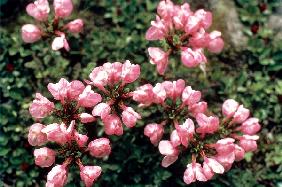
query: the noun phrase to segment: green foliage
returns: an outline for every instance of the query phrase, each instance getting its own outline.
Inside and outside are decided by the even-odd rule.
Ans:
[[[27,2],[22,0],[18,3],[23,7],[12,11],[6,15],[0,14],[6,20],[1,24],[0,35],[0,87],[1,91],[0,128],[0,181],[11,186],[28,186],[43,185],[46,179],[46,175],[49,170],[36,167],[33,160],[33,148],[29,146],[26,138],[28,128],[33,122],[28,111],[28,107],[36,91],[48,95],[46,85],[50,82],[57,82],[60,77],[65,77],[69,79],[86,79],[92,68],[108,61],[123,61],[127,59],[142,66],[142,73],[140,84],[162,80],[156,73],[155,67],[148,62],[146,48],[153,45],[145,40],[145,33],[155,15],[155,9],[158,2],[151,0],[134,0],[128,1],[122,0],[110,1],[106,0],[96,1],[74,1],[78,9],[75,16],[84,18],[86,27],[82,35],[69,37],[71,49],[70,53],[62,52],[55,52],[50,49],[50,41],[40,41],[34,44],[22,44],[19,31],[22,24],[31,22],[32,18],[27,16],[23,10]],[[225,98],[235,98],[251,109],[253,115],[259,118],[263,127],[259,144],[259,150],[252,155],[246,155],[246,161],[238,163],[226,175],[218,176],[205,186],[277,186],[282,183],[282,130],[281,126],[282,122],[282,89],[281,70],[282,50],[281,41],[275,41],[275,32],[266,27],[267,21],[278,1],[266,1],[268,8],[262,14],[258,6],[258,0],[235,0],[241,21],[245,24],[244,32],[249,39],[248,45],[241,49],[227,49],[224,53],[217,55],[210,55],[206,76],[198,69],[191,69],[183,68],[179,59],[172,59],[173,68],[168,73],[167,77],[183,78],[196,89],[202,90],[205,100],[209,103],[209,107],[216,113],[220,113],[220,105]],[[150,121],[149,116],[155,111],[151,111],[145,111],[141,114],[146,121],[142,120],[138,123],[136,128],[126,130],[125,135],[121,137],[110,137],[114,143],[112,153],[108,159],[102,160],[92,160],[85,158],[84,163],[100,165],[103,169],[103,174],[95,186],[184,186],[182,178],[188,158],[183,158],[167,169],[160,166],[161,156],[158,151],[143,134],[143,129],[146,122]],[[82,186],[76,167],[71,169],[68,186]],[[252,34],[249,27],[256,22],[260,23],[260,28],[257,34]],[[12,6],[11,1],[1,1],[0,6]]]

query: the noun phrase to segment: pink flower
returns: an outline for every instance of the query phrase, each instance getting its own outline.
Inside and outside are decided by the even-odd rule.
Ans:
[[[185,170],[183,179],[186,184],[192,184],[190,183],[197,181],[195,180],[202,181],[207,181],[207,180],[204,174],[203,167],[202,169],[201,164],[197,163],[187,164],[187,169]]]
[[[109,155],[111,152],[110,140],[106,138],[98,138],[100,139],[96,139],[92,141],[88,144],[88,149],[90,153],[90,155],[91,155],[95,157],[100,158],[107,156],[109,156]]]
[[[53,42],[52,43],[52,50],[56,51],[60,49],[65,48],[66,51],[69,51],[70,49],[69,45],[66,39],[65,34],[61,34],[60,36],[54,38]]]
[[[93,110],[92,113],[93,116],[100,116],[101,118],[102,119],[109,115],[111,111],[111,110],[110,106],[106,103],[100,103],[96,105]]]
[[[121,82],[121,77],[123,66],[123,64],[119,62],[110,63],[108,62],[103,64],[103,70],[101,70],[107,72],[107,76],[104,78],[107,78],[107,84],[112,85],[119,83],[120,80]]]
[[[244,158],[245,152],[245,150],[241,147],[236,144],[235,145],[235,161],[240,161]]]
[[[246,152],[251,152],[256,150],[257,148],[257,144],[256,142],[259,138],[259,136],[255,135],[244,135],[239,138],[240,139],[239,146],[243,148],[245,151]]]
[[[55,11],[56,18],[57,17],[64,18],[70,16],[70,13],[71,15],[73,9],[73,5],[72,0],[54,0],[53,4]]]
[[[178,155],[174,156],[168,156],[168,155],[164,157],[162,161],[161,165],[166,168],[167,167],[174,163],[178,158]]]
[[[166,98],[166,92],[162,84],[161,83],[157,83],[155,87],[153,89],[154,97],[153,101],[155,102],[153,103],[158,103],[160,104],[164,103],[164,102]]]
[[[138,79],[138,78],[140,75],[140,67],[139,65],[131,64],[130,61],[126,60],[122,67],[122,71],[121,76],[123,83],[126,84],[131,83]]]
[[[237,110],[239,106],[239,103],[232,99],[228,99],[223,103],[222,107],[222,111],[223,115],[227,117],[228,118],[232,117],[235,113]]]
[[[119,117],[117,115],[113,114],[109,115],[102,119],[102,120],[104,124],[105,129],[105,133],[108,135],[115,135],[119,136],[123,134],[123,131],[122,124]]]
[[[48,14],[50,10],[48,0],[37,0],[33,2],[35,3],[30,3],[26,8],[27,14],[35,18],[36,20],[41,21],[46,21],[48,18]]]
[[[179,79],[179,80],[171,82],[172,81],[164,81],[162,84],[162,85],[165,90],[167,98],[168,97],[175,101],[178,97],[180,97],[185,87],[185,81],[181,79]]]
[[[206,63],[207,62],[206,58],[203,53],[201,49],[196,49],[192,50],[191,48],[182,48],[181,55],[181,60],[182,62],[185,66],[190,68],[195,67],[202,63]]]
[[[167,67],[168,63],[168,54],[160,49],[161,48],[153,47],[149,47],[148,50],[150,58],[150,62],[157,65],[157,70],[159,74],[163,75]]]
[[[47,138],[46,134],[42,133],[41,130],[46,127],[45,126],[39,123],[36,123],[34,124],[29,128],[28,139],[29,144],[33,146],[40,146],[46,143],[47,142]]]
[[[199,126],[196,130],[197,133],[201,133],[205,134],[208,133],[212,134],[218,130],[219,126],[219,121],[218,117],[210,116],[208,117],[204,114],[200,113],[196,115],[196,120]]]
[[[239,130],[243,133],[249,135],[253,135],[257,133],[261,128],[260,123],[259,125],[259,120],[256,118],[250,118],[248,119],[244,122],[243,123],[238,129]]]
[[[65,124],[63,123],[60,125],[56,123],[55,123],[48,125],[40,131],[46,134],[49,141],[53,141],[60,144],[64,144],[68,142],[69,141],[68,136],[67,130]]]
[[[156,146],[159,142],[161,139],[163,135],[164,131],[163,125],[154,123],[150,124],[149,124],[145,126],[144,131],[144,135],[150,138],[151,143],[155,145]]]
[[[67,98],[73,100],[77,100],[77,99],[82,92],[83,92],[85,88],[84,84],[80,81],[76,80],[72,81],[71,81],[67,88]],[[63,87],[62,89],[64,89]]]
[[[216,160],[224,167],[225,171],[229,170],[231,168],[233,161],[234,163],[235,157],[235,146],[234,142],[235,140],[231,138],[227,138],[219,140],[218,140],[216,144],[215,143],[215,148],[217,152],[217,154],[215,157]]]
[[[207,47],[210,52],[217,53],[221,52],[224,46],[224,42],[222,38],[221,37],[221,32],[217,31],[214,31],[209,34],[209,36],[210,40],[207,46]]]
[[[160,15],[162,18],[167,19],[172,17],[174,13],[174,6],[173,2],[172,2],[169,0],[162,0],[164,1],[160,1],[159,5],[158,3],[157,11],[158,15]]]
[[[55,162],[55,158],[56,152],[51,149],[50,149],[46,147],[42,147],[44,148],[36,149],[34,150],[35,164],[41,167],[49,167]]]
[[[77,143],[79,147],[85,147],[86,144],[89,138],[87,135],[84,135],[80,134],[76,131],[74,131],[74,136],[73,136]]]
[[[180,30],[184,30],[184,28],[187,22],[188,17],[192,15],[193,14],[188,3],[184,3],[178,10],[177,6],[174,7],[174,11],[177,13],[173,16],[173,21],[175,28]]]
[[[129,128],[134,127],[138,119],[141,119],[141,117],[138,113],[134,111],[134,109],[130,107],[126,107],[122,113],[122,120],[125,125]]]
[[[200,20],[200,25],[205,29],[207,29],[211,26],[212,22],[212,13],[204,10],[202,9],[200,9],[196,11],[194,15],[196,17]]]
[[[166,140],[163,140],[159,142],[159,147],[158,145],[159,150],[162,155],[171,156],[177,156],[179,154],[179,150],[173,146],[173,145],[170,141]]]
[[[54,99],[63,101],[66,97],[67,99],[68,92],[68,88],[70,84],[66,79],[62,78],[61,78],[58,83],[49,83],[47,87],[50,93],[53,95]]]
[[[195,116],[199,113],[205,113],[207,109],[207,103],[205,102],[200,102],[196,103],[192,105],[189,106],[189,109],[191,113]]]
[[[181,141],[177,131],[175,130],[173,130],[170,135],[170,141],[173,146],[173,147],[177,147],[177,146],[181,145]]]
[[[184,104],[189,105],[189,106],[199,102],[199,101],[201,98],[201,93],[200,91],[196,91],[191,88],[191,86],[187,86],[187,88],[186,86],[182,93],[182,100]]]
[[[206,33],[204,29],[202,28],[197,32],[192,35],[192,36],[189,40],[189,44],[195,48],[202,48],[207,47],[210,42],[210,35]]]
[[[80,117],[80,121],[83,123],[90,123],[94,121],[95,121],[95,117],[90,114],[86,113],[82,113],[78,116]]]
[[[96,179],[97,181],[97,178],[101,175],[102,169],[100,166],[80,166],[80,175],[81,179],[84,183],[86,187],[91,187],[93,184]]]
[[[249,116],[250,115],[250,111],[247,109],[243,107],[245,106],[241,105],[240,105],[235,113],[233,117],[233,120],[232,121],[236,123],[241,123],[245,121]]]
[[[99,88],[104,87],[108,82],[108,75],[107,70],[106,72],[102,66],[101,66],[99,67],[94,68],[92,72],[90,73],[89,77],[91,80],[93,84],[94,85]]]
[[[201,26],[201,22],[200,18],[195,16],[196,15],[192,15],[188,17],[187,20],[186,24],[184,28],[185,32],[191,34],[195,33],[200,27]]]
[[[96,93],[92,90],[91,91],[91,87],[89,84],[79,96],[78,99],[78,104],[79,106],[88,107],[92,107],[96,105],[98,103],[102,101],[102,98],[100,94]]]
[[[36,93],[35,99],[33,101],[29,108],[29,111],[32,116],[33,117],[39,119],[43,118],[47,116],[52,112],[55,107],[53,102],[50,102],[47,98],[43,96],[39,93]]]
[[[168,32],[169,30],[164,20],[160,19],[159,16],[156,16],[156,21],[152,21],[151,24],[152,26],[147,30],[145,38],[150,41],[151,40],[160,40],[164,38]]]
[[[193,121],[189,118],[187,118],[185,122],[184,121],[183,125],[177,125],[176,128],[178,134],[180,138],[181,144],[186,147],[188,147],[189,138],[190,139],[194,138],[193,137],[194,132],[195,134],[195,127]]]
[[[65,168],[65,166],[61,165],[56,165],[56,166],[52,168],[52,170],[48,173],[47,178],[47,180],[46,187],[62,187],[66,184],[67,180],[67,172]]]
[[[40,39],[42,34],[40,29],[36,26],[32,24],[26,24],[22,26],[21,30],[21,34],[22,38],[25,43],[33,43],[39,40]]]
[[[76,19],[70,22],[66,25],[65,24],[65,28],[69,29],[67,30],[73,33],[80,33],[82,31],[84,24],[83,20],[81,19]]]
[[[203,164],[203,172],[207,180],[209,180],[214,176],[214,172],[212,170],[207,164],[205,161]]]
[[[224,173],[224,167],[218,162],[214,159],[213,158],[209,158],[205,157],[204,159],[204,163],[206,163],[211,169],[214,173],[218,173],[220,174]]]
[[[135,101],[145,105],[150,105],[153,101],[154,98],[153,87],[151,84],[145,84],[145,85],[138,87],[133,93],[133,100],[135,100]]]

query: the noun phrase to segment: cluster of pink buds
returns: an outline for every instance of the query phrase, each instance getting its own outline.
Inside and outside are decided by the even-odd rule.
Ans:
[[[78,33],[82,31],[84,23],[82,19],[76,19],[64,25],[60,25],[60,20],[66,18],[70,16],[73,10],[73,5],[72,0],[54,0],[53,5],[55,14],[51,22],[48,18],[50,10],[48,0],[37,0],[32,3],[28,4],[26,8],[27,13],[35,19],[38,23],[37,25],[31,24],[26,24],[22,26],[21,31],[23,41],[27,43],[33,43],[37,41],[42,38],[49,38],[55,36],[52,43],[52,50],[58,50],[63,48],[69,52],[70,47],[67,41],[65,32],[67,31],[73,33]]]
[[[104,130],[107,135],[123,135],[123,129],[121,121],[129,128],[133,127],[141,116],[130,107],[126,106],[125,102],[133,95],[126,86],[130,83],[134,82],[140,75],[140,66],[132,64],[128,61],[124,63],[117,62],[113,63],[105,63],[103,66],[94,68],[89,77],[92,81],[85,81],[89,84],[85,86],[83,82],[76,80],[69,82],[62,77],[58,83],[49,83],[47,87],[52,96],[59,102],[55,104],[39,93],[36,93],[36,97],[30,106],[29,110],[32,117],[38,121],[50,115],[52,115],[60,119],[61,123],[53,123],[46,126],[40,123],[33,124],[29,129],[28,140],[31,146],[42,146],[49,142],[57,143],[60,147],[57,152],[49,148],[45,147],[34,150],[35,164],[41,167],[49,167],[54,164],[56,155],[64,156],[65,160],[62,165],[57,165],[48,173],[46,186],[63,186],[67,180],[67,169],[70,164],[75,163],[79,166],[81,178],[87,187],[92,185],[102,172],[101,167],[97,166],[83,166],[80,158],[82,154],[89,152],[90,155],[99,158],[107,157],[111,152],[110,140],[106,138],[98,138],[88,143],[89,137],[78,132],[76,123],[88,124],[96,120],[95,116],[99,116],[104,124]],[[101,95],[92,90],[92,84],[101,91]],[[92,110],[92,115],[87,111]]]
[[[97,67],[90,73],[89,77],[91,81],[88,82],[88,84],[93,85],[105,96],[103,102],[102,102],[95,106],[92,112],[93,116],[99,116],[104,124],[105,130],[106,135],[115,135],[119,136],[123,134],[123,130],[122,123],[129,128],[134,127],[138,119],[141,119],[141,116],[130,107],[126,106],[126,102],[129,101],[132,96],[132,94],[126,86],[131,83],[138,79],[140,72],[140,66],[132,64],[128,60],[123,63],[118,62],[110,63],[106,63],[101,66]]]
[[[165,73],[169,60],[169,55],[175,52],[181,51],[181,61],[185,66],[190,68],[205,64],[207,61],[203,51],[206,47],[210,52],[219,53],[223,49],[224,43],[221,37],[221,32],[217,31],[213,31],[210,33],[205,32],[212,25],[212,14],[202,9],[197,10],[196,12],[192,12],[188,3],[184,3],[182,6],[175,5],[169,0],[162,0],[157,7],[157,13],[156,20],[151,22],[151,27],[146,31],[146,40],[165,40],[166,44],[163,49],[156,47],[149,47],[148,50],[151,63],[156,65],[158,73],[162,75]]]
[[[162,166],[167,167],[176,161],[180,154],[192,154],[191,163],[188,164],[184,176],[184,183],[189,184],[196,181],[206,181],[212,178],[215,173],[221,174],[230,169],[234,161],[238,161],[243,159],[246,152],[256,151],[257,147],[256,141],[259,137],[255,134],[260,130],[260,125],[257,118],[249,118],[250,112],[243,105],[239,105],[235,100],[229,99],[225,101],[222,107],[223,119],[220,121],[219,117],[212,115],[207,109],[207,103],[201,100],[201,92],[194,90],[189,86],[185,86],[184,80],[179,80],[175,81],[166,81],[162,83],[157,83],[154,88],[151,84],[144,85],[136,89],[133,94],[133,99],[141,104],[139,106],[148,107],[155,104],[159,109],[158,113],[163,115],[159,119],[158,123],[151,123],[147,125],[144,130],[145,136],[149,137],[152,144],[158,146],[160,153],[165,156],[162,161]],[[170,140],[161,140],[164,134],[166,126],[170,134]],[[201,162],[204,164],[197,163],[197,161]]]

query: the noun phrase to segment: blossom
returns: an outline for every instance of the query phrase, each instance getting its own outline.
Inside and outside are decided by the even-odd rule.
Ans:
[[[66,184],[67,180],[67,173],[66,169],[64,165],[57,165],[52,168],[52,170],[48,173],[47,178],[47,180],[46,187],[51,187],[55,186],[58,187],[62,187]]]
[[[72,21],[65,25],[65,28],[67,28],[69,32],[74,33],[80,33],[82,31],[84,24],[83,20],[81,19],[76,19]]]
[[[241,123],[243,122],[249,117],[250,113],[249,109],[244,108],[244,106],[242,105],[240,105],[235,113],[233,117],[233,122],[237,123]]]
[[[78,105],[85,107],[92,107],[96,105],[98,103],[102,101],[102,98],[100,94],[96,93],[92,90],[91,91],[91,87],[89,84],[79,96],[78,99]]]
[[[190,183],[197,181],[195,180],[202,181],[207,181],[207,180],[202,167],[201,164],[197,163],[190,163],[192,164],[188,164],[186,170],[185,170],[183,179],[186,184],[192,184]]]
[[[221,37],[221,32],[217,31],[214,31],[209,34],[210,40],[207,47],[210,52],[217,53],[221,52],[224,46],[224,42],[222,38]]]
[[[239,138],[240,142],[239,141],[239,146],[243,148],[245,152],[249,152],[254,151],[257,149],[257,144],[256,142],[259,138],[259,136],[255,135],[244,135]]]
[[[133,93],[133,100],[134,100],[141,103],[141,104],[145,105],[149,105],[153,102],[154,96],[153,90],[153,86],[149,84],[145,84],[145,85],[138,87]]]
[[[239,106],[239,103],[232,99],[228,99],[223,103],[222,107],[222,111],[223,115],[227,117],[228,118],[233,117],[233,116],[237,110]]]
[[[48,125],[40,131],[46,134],[49,141],[53,141],[60,144],[64,144],[69,141],[67,134],[67,129],[64,123],[63,123],[60,125],[56,123],[53,123]]]
[[[186,86],[182,93],[182,99],[183,103],[185,103],[187,105],[192,105],[198,102],[199,102],[199,101],[201,98],[201,93],[200,91],[196,91],[191,88],[191,86],[187,86],[187,88]]]
[[[100,138],[96,139],[92,141],[88,144],[88,149],[91,155],[98,158],[101,158],[109,155],[111,152],[110,140],[106,138]]]
[[[52,50],[56,51],[57,50],[64,48],[67,51],[71,50],[70,49],[69,45],[66,39],[65,34],[60,34],[60,36],[55,37],[52,43]]]
[[[124,83],[126,84],[131,83],[137,80],[140,75],[140,67],[139,65],[131,64],[130,61],[127,60],[122,66],[122,68],[121,75],[120,75],[123,82]]]
[[[97,181],[97,178],[101,175],[102,169],[100,166],[80,166],[80,175],[81,179],[84,183],[86,187],[91,187],[93,184],[96,179]]]
[[[162,155],[166,155],[165,156],[162,161],[162,165],[163,167],[167,167],[175,162],[178,158],[179,150],[175,147],[173,146],[172,142],[171,142],[167,140],[162,140],[161,142],[160,140],[159,147],[158,145],[159,150]]]
[[[55,12],[55,14],[57,17],[64,18],[70,16],[70,13],[71,15],[73,9],[73,5],[72,0],[54,0],[53,4]]]
[[[80,121],[83,123],[90,123],[94,121],[95,121],[95,117],[90,114],[86,113],[82,113],[78,116],[80,117]]]
[[[224,172],[224,167],[218,162],[213,158],[211,158],[205,157],[204,159],[204,163],[205,163],[210,167],[213,172],[221,174]]]
[[[154,123],[150,124],[149,124],[145,126],[144,131],[144,135],[150,138],[151,143],[155,145],[155,146],[158,145],[158,144],[161,139],[163,135],[164,131],[163,125],[159,124]]]
[[[207,61],[206,58],[202,52],[202,50],[201,49],[193,50],[190,48],[183,48],[181,52],[181,60],[183,64],[187,67],[192,68],[190,67],[195,67],[202,63],[205,63]]]
[[[47,142],[47,138],[46,134],[42,133],[41,130],[46,127],[44,125],[39,123],[36,123],[34,124],[29,128],[28,139],[29,144],[33,146],[40,146],[46,143]]]
[[[180,97],[185,87],[185,81],[183,79],[179,79],[176,81],[164,81],[162,84],[162,85],[165,90],[167,98],[168,97],[172,99],[173,100],[175,100]]]
[[[102,119],[102,120],[104,124],[105,133],[108,135],[115,135],[119,136],[123,134],[123,131],[122,124],[119,117],[118,116],[114,114],[111,114],[109,115]]]
[[[255,135],[261,128],[261,127],[259,123],[259,119],[255,118],[250,118],[248,119],[244,122],[242,124],[238,129],[239,130],[243,133],[249,135]]]
[[[42,147],[44,148],[36,149],[34,150],[35,164],[41,167],[48,167],[52,165],[55,161],[55,158],[56,152],[51,149],[50,149],[46,147]]]
[[[106,103],[100,103],[98,104],[94,107],[94,108],[92,112],[93,116],[100,116],[102,119],[109,115],[111,111],[110,105]]]
[[[196,130],[199,133],[205,134],[208,133],[213,133],[218,130],[219,126],[219,121],[218,117],[210,116],[208,117],[204,114],[200,113],[196,115],[196,120],[199,126]]]
[[[33,2],[35,3],[31,3],[27,5],[26,10],[28,14],[36,19],[36,20],[41,21],[46,21],[48,18],[48,16],[50,9],[49,5],[48,0],[37,0]]]
[[[150,57],[150,61],[151,63],[156,65],[157,66],[157,70],[159,74],[163,75],[166,70],[168,63],[168,54],[160,49],[161,48],[154,47],[150,47],[149,46],[148,51]]]
[[[25,43],[33,43],[39,40],[40,38],[41,40],[42,33],[40,29],[35,25],[31,24],[26,24],[22,26],[21,30],[21,34],[22,38]]]
[[[188,141],[193,138],[193,134],[195,133],[195,126],[193,121],[189,118],[188,117],[182,125],[177,125],[176,128],[178,134],[180,139],[181,144],[186,147],[188,146]]]
[[[45,117],[49,115],[53,110],[55,106],[54,107],[54,103],[50,101],[45,97],[40,94],[41,93],[36,93],[35,99],[33,101],[29,108],[29,111],[32,116],[32,117],[40,119]]]
[[[122,115],[122,120],[125,125],[129,128],[133,127],[133,125],[134,127],[138,119],[141,119],[140,113],[139,115],[138,113],[134,111],[134,109],[130,107],[127,107],[123,110]]]

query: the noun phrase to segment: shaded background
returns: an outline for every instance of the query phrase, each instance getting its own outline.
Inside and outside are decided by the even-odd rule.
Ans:
[[[34,44],[24,44],[20,37],[20,26],[26,23],[34,23],[34,19],[25,13],[25,6],[32,1],[16,0],[1,0],[0,57],[0,95],[1,99],[0,122],[0,186],[44,186],[46,175],[50,168],[43,169],[36,166],[32,155],[34,147],[29,146],[26,138],[29,126],[34,122],[28,112],[28,107],[34,96],[35,91],[48,95],[46,85],[50,82],[56,82],[62,77],[82,80],[87,78],[92,68],[108,61],[122,61],[128,59],[141,65],[142,69],[141,83],[162,81],[156,74],[155,67],[148,63],[147,46],[157,46],[154,42],[148,43],[144,37],[146,31],[155,16],[158,1],[148,0],[74,0],[75,6],[75,11],[69,19],[80,17],[85,21],[85,30],[81,35],[67,37],[71,47],[71,52],[55,52],[50,49],[50,41],[40,41]],[[221,102],[228,98],[234,98],[252,111],[252,115],[260,119],[263,128],[260,134],[259,146],[258,151],[246,155],[246,160],[234,164],[231,170],[223,175],[218,176],[206,183],[195,183],[190,186],[273,186],[282,186],[282,106],[282,0],[188,0],[193,10],[204,8],[213,12],[214,19],[212,28],[223,32],[225,43],[224,51],[217,55],[208,54],[207,77],[198,69],[186,69],[181,65],[177,66],[176,72],[169,71],[168,76],[185,79],[194,89],[202,90],[204,99],[209,103],[209,107],[215,112],[220,113]],[[144,120],[134,128],[126,131],[122,137],[111,137],[113,144],[113,151],[108,160],[85,160],[90,164],[99,164],[103,169],[103,174],[95,185],[99,186],[185,186],[182,180],[187,158],[183,158],[167,169],[160,167],[161,156],[156,148],[152,146],[143,134]],[[71,169],[68,186],[82,186],[76,167]]]

